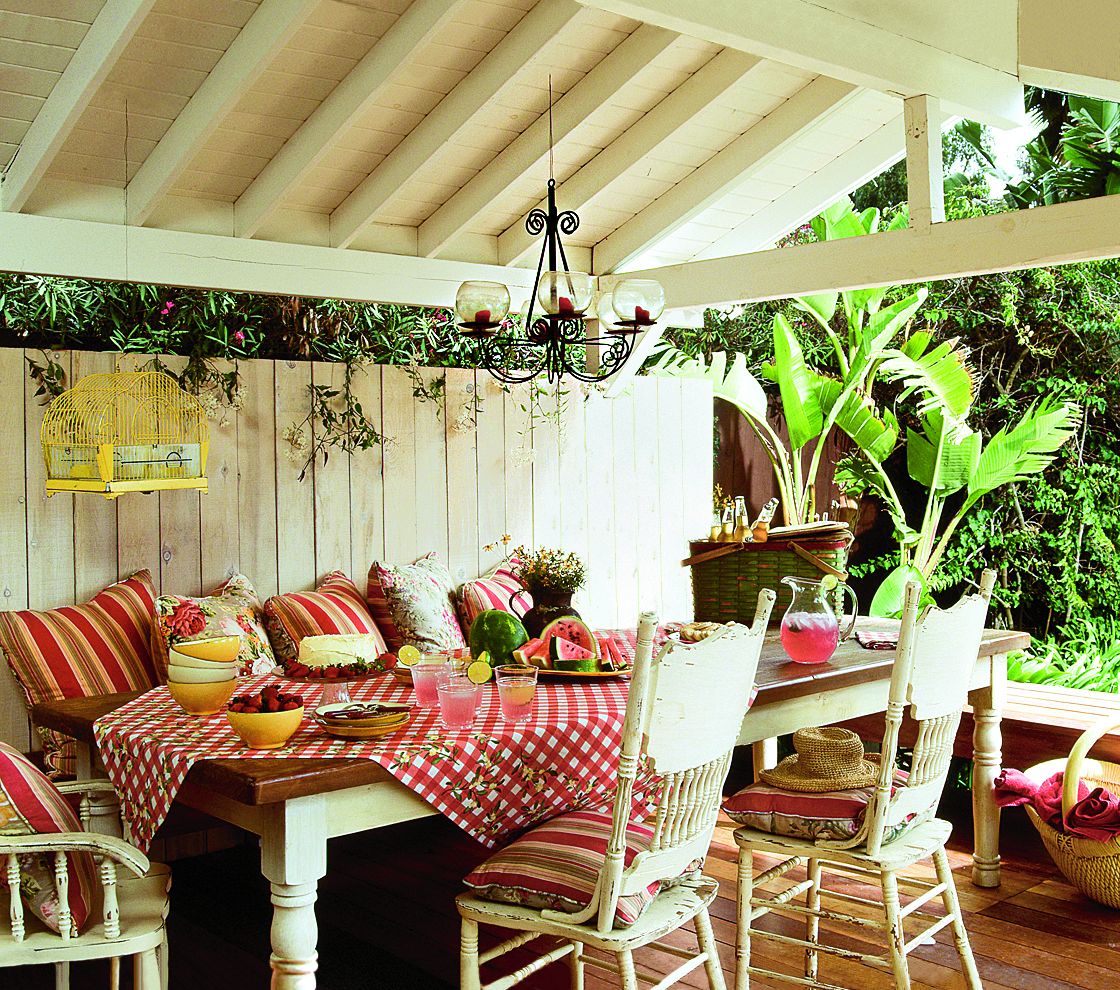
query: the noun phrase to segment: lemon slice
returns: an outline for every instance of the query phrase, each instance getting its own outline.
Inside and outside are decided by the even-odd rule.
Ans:
[[[493,671],[489,663],[481,657],[468,665],[466,669],[466,676],[474,684],[483,684],[489,681],[493,676]]]
[[[421,658],[422,654],[416,647],[410,644],[401,646],[397,653],[398,662],[405,666],[410,667],[416,664]]]
[[[838,585],[839,582],[836,576],[831,574],[825,574],[821,579],[820,583],[822,590],[826,592],[834,590]]]

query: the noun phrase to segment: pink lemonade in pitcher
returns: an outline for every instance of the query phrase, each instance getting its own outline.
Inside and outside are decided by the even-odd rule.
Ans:
[[[783,618],[780,631],[781,642],[790,659],[799,663],[819,663],[827,661],[834,654],[839,642],[839,625],[834,615],[804,612],[787,612]]]

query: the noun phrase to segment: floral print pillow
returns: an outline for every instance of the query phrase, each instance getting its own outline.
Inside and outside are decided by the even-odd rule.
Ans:
[[[405,644],[411,644],[423,652],[431,653],[465,648],[466,642],[456,614],[455,585],[449,570],[432,552],[409,565],[389,565],[376,561],[370,569],[367,590],[367,601],[372,615],[390,650],[395,651]]]
[[[205,598],[193,598],[170,595],[161,596],[156,601],[156,614],[163,645],[157,660],[162,667],[161,673],[166,681],[166,667],[169,649],[179,642],[195,639],[231,635],[242,636],[242,644],[239,653],[242,674],[260,674],[269,672],[276,664],[262,623],[263,613],[262,605],[250,580],[242,574],[232,576]]]

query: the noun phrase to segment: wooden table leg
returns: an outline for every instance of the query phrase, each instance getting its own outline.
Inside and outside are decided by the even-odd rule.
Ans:
[[[271,884],[273,915],[271,931],[272,951],[270,962],[273,972],[271,984],[272,990],[312,990],[316,986],[317,954],[317,924],[315,914],[318,881],[326,872],[326,827],[325,800],[317,795],[290,800],[275,807],[271,819],[261,832],[262,872]]]
[[[1000,655],[991,658],[991,684],[971,691],[969,697],[974,719],[972,793],[974,825],[974,846],[972,880],[977,887],[991,888],[1000,886],[999,832],[1000,810],[994,802],[993,785],[1002,768],[1002,743],[1001,722],[1006,690],[1006,656]]]
[[[92,795],[89,799],[89,812],[90,818],[87,830],[94,833],[122,837],[121,817],[119,801],[115,798],[107,795]],[[78,741],[76,745],[76,778],[80,781],[105,779],[107,775],[97,754],[88,744]]]
[[[777,736],[761,740],[752,743],[753,778],[756,783],[760,781],[759,771],[765,769],[771,769],[777,765],[778,743]]]

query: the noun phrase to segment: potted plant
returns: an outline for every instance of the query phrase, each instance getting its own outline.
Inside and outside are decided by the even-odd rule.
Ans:
[[[577,554],[556,548],[528,548],[519,545],[513,552],[510,559],[513,571],[532,597],[534,605],[521,619],[530,637],[537,637],[548,623],[559,616],[579,616],[572,604],[573,596],[586,582],[585,564]]]

